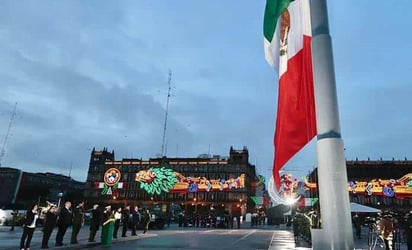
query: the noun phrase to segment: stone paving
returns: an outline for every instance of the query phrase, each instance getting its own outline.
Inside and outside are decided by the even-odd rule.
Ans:
[[[273,235],[270,243],[268,247],[269,250],[308,249],[312,249],[308,243],[303,241],[301,242],[295,243],[294,236],[291,228],[283,225],[279,226],[266,226],[265,229],[273,229]],[[89,226],[83,226],[78,237],[79,244],[74,245],[70,244],[71,228],[68,229],[63,240],[66,245],[59,247],[55,247],[55,238],[57,231],[57,227],[53,232],[50,239],[49,244],[50,249],[60,250],[67,249],[84,249],[99,245],[101,244],[98,242],[89,243],[88,240]],[[16,227],[15,231],[11,232],[9,227],[0,226],[0,250],[19,249],[19,244],[22,231],[22,227]],[[136,236],[130,236],[130,231],[128,231],[128,237],[123,238],[113,239],[112,244],[131,240],[135,240],[159,236],[154,232],[149,232],[145,234],[140,233]],[[367,229],[363,228],[361,240],[355,238],[354,245],[356,250],[368,249],[367,238]],[[36,228],[32,240],[31,249],[40,249],[41,245],[42,233],[41,228]],[[399,250],[406,250],[407,248],[405,243],[400,245]],[[96,236],[96,240],[100,242],[100,236],[101,230],[99,230]],[[171,225],[170,229],[178,229],[177,225]],[[241,228],[251,228],[245,225]],[[384,249],[377,246],[376,249]]]

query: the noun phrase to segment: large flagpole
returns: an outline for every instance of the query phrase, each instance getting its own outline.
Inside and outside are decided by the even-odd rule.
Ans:
[[[312,45],[312,55],[315,89],[315,100],[318,136],[317,137],[318,182],[319,197],[322,229],[312,231],[312,235],[313,249],[340,249],[345,250],[354,248],[353,243],[352,225],[351,220],[349,197],[347,186],[347,174],[343,143],[340,130],[336,88],[333,59],[331,39],[329,32],[326,0],[311,0]]]

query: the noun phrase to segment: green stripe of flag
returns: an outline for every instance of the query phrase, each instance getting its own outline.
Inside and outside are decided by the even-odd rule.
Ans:
[[[318,198],[312,198],[311,201],[311,206],[314,206],[318,200]]]
[[[281,14],[288,6],[291,1],[292,0],[267,0],[265,9],[264,20],[264,26],[263,30],[264,32],[264,37],[270,42],[271,42],[274,35],[275,30],[278,19]]]
[[[257,196],[252,196],[251,198],[253,202],[257,205],[259,202],[259,200]]]

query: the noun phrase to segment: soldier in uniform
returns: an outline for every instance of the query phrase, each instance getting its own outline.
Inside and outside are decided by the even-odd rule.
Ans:
[[[48,246],[48,242],[50,238],[52,232],[56,224],[57,218],[57,206],[55,205],[51,205],[48,210],[46,214],[45,219],[43,226],[43,233],[42,244],[41,248],[44,249],[50,248]]]
[[[70,201],[66,201],[64,207],[61,208],[58,218],[57,223],[58,227],[58,231],[56,235],[56,246],[63,246],[63,239],[67,229],[72,223],[73,216],[71,207],[72,205]]]
[[[122,218],[122,237],[126,237],[128,235],[126,235],[130,220],[130,206],[128,205],[123,209]]]
[[[95,236],[99,228],[101,220],[101,215],[99,209],[98,210],[99,206],[100,205],[97,204],[93,205],[93,208],[91,212],[90,232],[89,237],[89,242],[95,242]]]
[[[84,202],[80,202],[76,207],[73,212],[73,223],[72,227],[71,244],[78,244],[77,237],[78,234],[80,230],[84,223]]]

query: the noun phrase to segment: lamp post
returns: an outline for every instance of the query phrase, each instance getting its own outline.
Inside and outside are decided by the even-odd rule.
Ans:
[[[57,208],[58,207],[59,209],[60,205],[62,196],[63,198],[63,193],[61,192],[59,193],[58,194],[58,198],[59,196]]]

